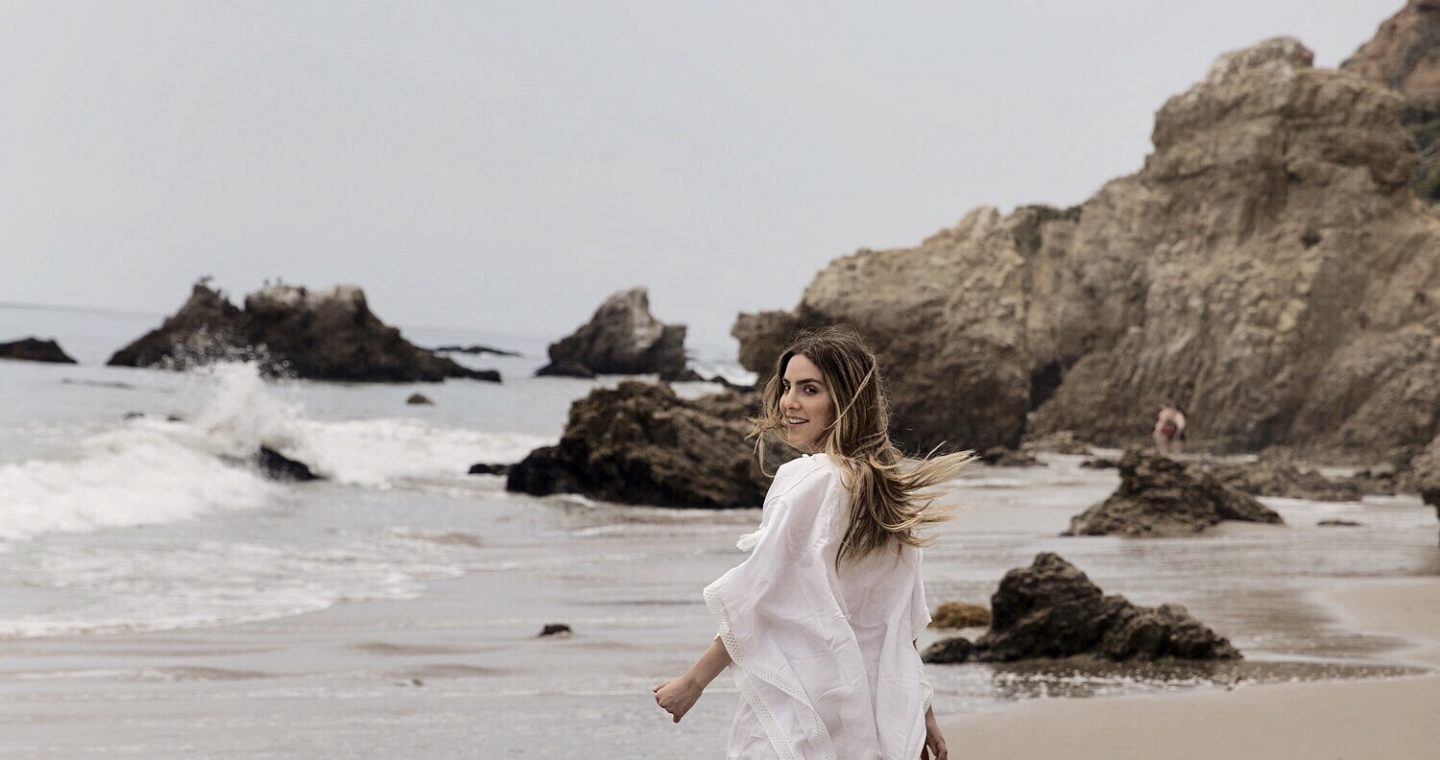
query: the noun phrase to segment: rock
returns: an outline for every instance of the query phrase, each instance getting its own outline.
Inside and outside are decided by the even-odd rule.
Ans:
[[[1359,470],[1347,480],[1352,483],[1365,495],[1394,495],[1400,493],[1418,493],[1418,487],[1415,482],[1415,473],[1409,461],[1403,460],[1399,463],[1383,463]]]
[[[929,664],[960,664],[966,662],[974,650],[974,644],[966,638],[957,636],[939,640],[927,647],[921,656],[923,662]]]
[[[1440,516],[1440,437],[1437,437],[1425,450],[1412,461],[1414,483],[1424,502],[1437,507],[1437,516]]]
[[[279,481],[310,481],[320,479],[308,466],[303,463],[290,459],[267,446],[262,446],[254,458],[254,463],[266,476]]]
[[[1220,57],[1204,80],[1164,104],[1155,117],[1152,152],[1139,172],[1110,182],[1078,208],[1024,207],[1007,216],[983,207],[913,248],[861,252],[836,260],[814,278],[793,311],[742,316],[735,324],[742,364],[765,377],[774,370],[774,345],[797,328],[836,321],[859,329],[891,370],[893,436],[910,452],[941,445],[985,449],[1066,430],[1097,447],[1148,443],[1156,410],[1168,399],[1187,409],[1192,440],[1217,451],[1254,451],[1289,444],[1316,458],[1381,460],[1417,454],[1440,428],[1440,260],[1440,218],[1423,208],[1407,190],[1418,156],[1401,122],[1402,98],[1357,76],[1312,67],[1312,54],[1294,39],[1276,39]]]
[[[991,618],[990,611],[983,606],[958,602],[947,602],[940,605],[933,617],[930,628],[954,628],[952,629],[989,626]]]
[[[1330,519],[1317,522],[1317,527],[1362,527],[1363,524],[1355,521],[1335,519]]]
[[[522,355],[518,352],[481,345],[461,346],[459,345],[445,345],[430,349],[432,352],[439,353],[491,354],[501,356],[518,357]]]
[[[1082,462],[1078,465],[1082,468],[1095,469],[1113,469],[1118,467],[1118,461],[1103,457],[1096,457]]]
[[[573,404],[559,445],[539,448],[509,470],[506,489],[538,495],[573,491],[591,498],[620,503],[703,508],[752,507],[761,505],[770,480],[756,464],[753,443],[745,438],[751,428],[746,418],[758,412],[759,395],[717,394],[690,401],[680,399],[669,386],[628,380],[613,389],[598,388]],[[766,461],[770,471],[796,455],[789,448],[777,443],[768,445]]]
[[[992,599],[992,622],[989,631],[977,641],[971,659],[986,662],[1006,662],[1037,658],[1062,658],[1080,655],[1115,661],[1178,659],[1190,660],[1241,659],[1240,653],[1224,639],[1189,616],[1184,607],[1166,604],[1156,608],[1137,607],[1118,595],[1104,595],[1084,573],[1054,553],[1040,553],[1030,567],[1008,571]]]
[[[406,405],[434,405],[433,401],[424,395],[419,393],[412,393],[406,400]]]
[[[1089,445],[1078,439],[1073,431],[1060,431],[1026,439],[1021,446],[1022,450],[1028,452],[1044,451],[1070,455],[1078,455],[1089,456],[1091,452]]]
[[[100,387],[131,390],[136,386],[127,383],[111,381],[101,381],[85,379],[67,378],[61,379],[61,384],[68,385],[80,385],[94,387]]]
[[[1397,90],[1409,100],[1421,102],[1440,102],[1440,57],[1434,53],[1440,46],[1440,3],[1435,0],[1409,0],[1403,9],[1381,24],[1375,35],[1340,65],[1340,70],[1349,72]]]
[[[55,340],[42,340],[32,337],[28,337],[20,340],[0,344],[0,359],[5,359],[53,363],[77,364],[77,362],[63,351]]]
[[[1349,481],[1334,481],[1313,470],[1300,471],[1293,463],[1275,456],[1263,456],[1254,463],[1215,464],[1206,468],[1210,475],[1227,487],[1256,496],[1268,496],[1323,501],[1359,501],[1363,491],[1356,483]]]
[[[1411,185],[1415,194],[1431,204],[1440,199],[1440,145],[1436,142],[1440,134],[1440,4],[1430,0],[1410,0],[1402,10],[1382,24],[1374,37],[1359,48],[1340,68],[1398,92],[1406,100],[1401,120],[1414,139],[1422,158]]]
[[[1003,467],[1024,467],[1045,466],[1032,455],[1026,452],[1016,450],[1001,446],[995,446],[987,449],[978,456],[980,460],[984,465]]]
[[[548,347],[550,363],[536,373],[541,376],[554,375],[592,377],[598,374],[659,374],[662,380],[684,377],[687,368],[684,347],[686,326],[662,324],[649,312],[648,290],[642,287],[614,293],[597,310],[589,322],[567,337]]]
[[[471,466],[466,474],[474,475],[478,474],[495,475],[507,475],[511,465],[503,464],[494,464],[478,463]]]
[[[499,372],[472,370],[409,343],[396,328],[386,326],[369,309],[361,289],[343,285],[324,292],[293,286],[271,286],[247,295],[243,311],[230,303],[222,293],[201,282],[196,284],[188,301],[159,327],[112,355],[108,365],[182,369],[227,360],[257,360],[268,375],[283,374],[305,379],[378,382],[435,382],[451,377],[499,382]]]
[[[559,635],[568,636],[573,633],[571,628],[567,624],[559,623],[551,623],[543,626],[542,630],[536,637],[558,636]]]
[[[1134,537],[1169,537],[1195,534],[1224,520],[1234,520],[1281,524],[1280,516],[1246,494],[1227,488],[1205,473],[1163,456],[1133,449],[1126,452],[1119,463],[1121,485],[1108,499],[1071,519],[1070,528],[1062,535],[1120,535]]]

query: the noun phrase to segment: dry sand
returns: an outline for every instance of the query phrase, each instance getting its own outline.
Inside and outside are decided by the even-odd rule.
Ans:
[[[1375,681],[1268,685],[1173,695],[1086,699],[1058,699],[1023,702],[997,710],[941,720],[952,756],[958,760],[1042,760],[1049,758],[1112,760],[1215,760],[1435,760],[1440,757],[1440,672],[1423,676]],[[1358,583],[1329,591],[1320,599],[1358,631],[1401,638],[1412,644],[1392,658],[1424,667],[1440,669],[1440,577]]]

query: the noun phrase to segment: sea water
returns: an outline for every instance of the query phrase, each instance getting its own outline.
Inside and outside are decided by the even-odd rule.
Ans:
[[[742,558],[733,543],[759,520],[758,510],[698,511],[615,505],[575,496],[533,497],[505,492],[501,477],[466,475],[471,463],[508,463],[558,439],[571,401],[622,379],[533,378],[544,359],[545,339],[468,330],[404,329],[417,344],[479,343],[521,351],[521,357],[453,355],[468,366],[500,369],[506,381],[395,385],[262,380],[251,364],[228,364],[189,374],[102,366],[109,353],[158,324],[162,316],[10,307],[0,309],[0,340],[55,336],[81,365],[0,362],[0,674],[0,757],[533,757],[642,758],[717,757],[737,694],[723,675],[679,727],[655,707],[649,688],[686,668],[714,635],[699,590]],[[1079,468],[1081,458],[1052,455],[1037,469],[974,469],[951,485],[958,517],[937,530],[925,560],[928,598],[985,603],[1005,572],[1049,550],[1068,558],[1105,590],[1141,604],[1179,603],[1246,653],[1245,663],[1212,666],[930,665],[938,713],[981,710],[1019,699],[1243,686],[1266,681],[1401,674],[1384,654],[1397,643],[1358,634],[1331,620],[1308,596],[1337,583],[1440,572],[1434,510],[1402,495],[1340,504],[1268,498],[1287,526],[1226,524],[1194,539],[1060,538],[1070,517],[1114,490],[1116,472]],[[270,482],[240,461],[263,443],[307,463],[327,479],[298,485]],[[699,351],[698,363],[744,381],[725,347]],[[570,636],[537,638],[548,623],[567,623]],[[1355,519],[1359,528],[1318,528],[1323,519]],[[696,382],[678,386],[689,397],[718,389]],[[433,407],[404,404],[414,391],[430,397]]]

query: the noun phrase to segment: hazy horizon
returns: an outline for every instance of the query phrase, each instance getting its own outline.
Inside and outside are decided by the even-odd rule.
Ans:
[[[696,345],[724,345],[737,312],[792,308],[818,269],[858,249],[913,246],[978,205],[1079,204],[1110,179],[1138,170],[1147,152],[1154,110],[1200,79],[1218,55],[1282,33],[1297,37],[1316,53],[1317,66],[1338,66],[1403,2],[1118,2],[1084,5],[1033,2],[969,9],[952,5],[746,4],[691,8],[653,1],[543,8],[525,3],[385,5],[138,3],[107,7],[75,3],[8,3],[0,9],[0,76],[10,113],[0,131],[0,249],[5,263],[0,302],[170,314],[206,274],[236,301],[270,278],[321,289],[343,282],[361,286],[376,314],[389,324],[468,328],[557,339],[584,322],[610,292],[645,284],[657,318],[687,324]]]

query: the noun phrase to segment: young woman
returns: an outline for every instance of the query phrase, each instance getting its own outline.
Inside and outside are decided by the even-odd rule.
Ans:
[[[875,357],[851,329],[829,328],[801,334],[779,358],[775,375],[767,384],[754,432],[762,465],[764,436],[780,430],[787,442],[807,455],[780,466],[767,495],[759,529],[736,544],[751,555],[704,590],[704,598],[720,632],[689,672],[653,688],[657,703],[679,722],[717,675],[731,665],[742,696],[728,739],[727,758],[798,760],[947,760],[947,747],[929,705],[931,690],[915,645],[919,633],[930,621],[921,575],[922,540],[916,530],[944,518],[933,509],[931,487],[949,479],[972,457],[959,453],[907,464],[888,436],[888,408]]]

